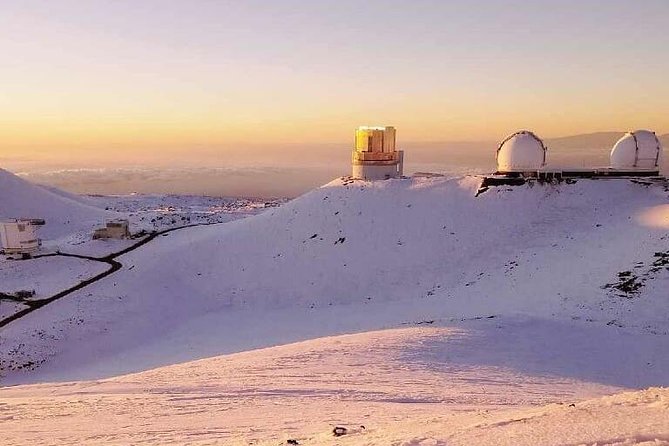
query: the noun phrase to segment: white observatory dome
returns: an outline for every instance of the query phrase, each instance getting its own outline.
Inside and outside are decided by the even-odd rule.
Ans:
[[[661,144],[654,132],[646,130],[638,130],[626,133],[622,138],[617,141],[612,150],[610,156],[611,167],[618,169],[658,169],[662,161],[662,149]]]
[[[498,172],[519,172],[537,170],[545,165],[547,149],[542,140],[532,132],[524,130],[514,133],[503,140],[497,150],[497,168]]]

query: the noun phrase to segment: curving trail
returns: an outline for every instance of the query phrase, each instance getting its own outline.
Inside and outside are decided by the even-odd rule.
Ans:
[[[57,256],[78,258],[86,260],[106,263],[110,265],[107,270],[95,276],[89,278],[73,286],[47,298],[21,301],[29,307],[1,320],[0,321],[0,328],[31,313],[36,310],[86,287],[114,273],[123,268],[123,264],[115,259],[127,253],[135,250],[150,242],[159,236],[178,230],[198,226],[209,225],[218,223],[197,223],[194,224],[176,227],[154,232],[130,246],[119,251],[102,257],[98,257],[59,252],[34,256],[34,258],[53,257]]]

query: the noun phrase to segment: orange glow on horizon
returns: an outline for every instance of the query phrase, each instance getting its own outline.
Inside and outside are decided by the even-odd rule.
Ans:
[[[167,155],[188,158],[193,147],[207,147],[221,155],[245,150],[250,154],[272,158],[287,145],[343,144],[347,153],[355,127],[381,122],[398,128],[398,143],[450,141],[497,141],[516,130],[527,127],[545,138],[603,131],[624,131],[645,127],[660,134],[669,133],[669,85],[665,79],[669,64],[660,56],[668,43],[662,20],[668,6],[634,4],[598,8],[566,6],[553,2],[519,11],[491,1],[473,0],[468,2],[412,3],[388,9],[373,1],[353,6],[344,1],[334,9],[314,2],[299,8],[299,14],[286,5],[258,8],[245,3],[232,6],[226,2],[176,3],[134,12],[118,3],[93,3],[85,8],[75,4],[37,8],[7,5],[0,24],[8,34],[22,37],[0,41],[0,50],[7,62],[0,73],[0,157],[41,159],[72,158],[105,160],[120,156],[159,161]],[[618,32],[619,20],[635,22],[647,25]],[[370,22],[363,9],[379,19]],[[388,23],[396,31],[387,33]]]

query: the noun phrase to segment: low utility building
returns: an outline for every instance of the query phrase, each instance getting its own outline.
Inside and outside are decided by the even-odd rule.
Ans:
[[[128,220],[122,219],[118,219],[107,222],[105,228],[99,228],[95,230],[93,235],[93,239],[125,239],[130,238],[131,234],[129,228],[129,224]]]

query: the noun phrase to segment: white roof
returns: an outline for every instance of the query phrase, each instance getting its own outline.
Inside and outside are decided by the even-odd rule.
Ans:
[[[657,169],[661,165],[662,159],[662,149],[661,144],[654,132],[646,130],[637,130],[626,134],[618,140],[611,151],[610,158],[611,167],[618,169]]]
[[[497,150],[497,170],[501,172],[535,170],[544,166],[546,162],[546,155],[547,149],[542,140],[531,131],[523,130],[515,133],[503,140]]]

